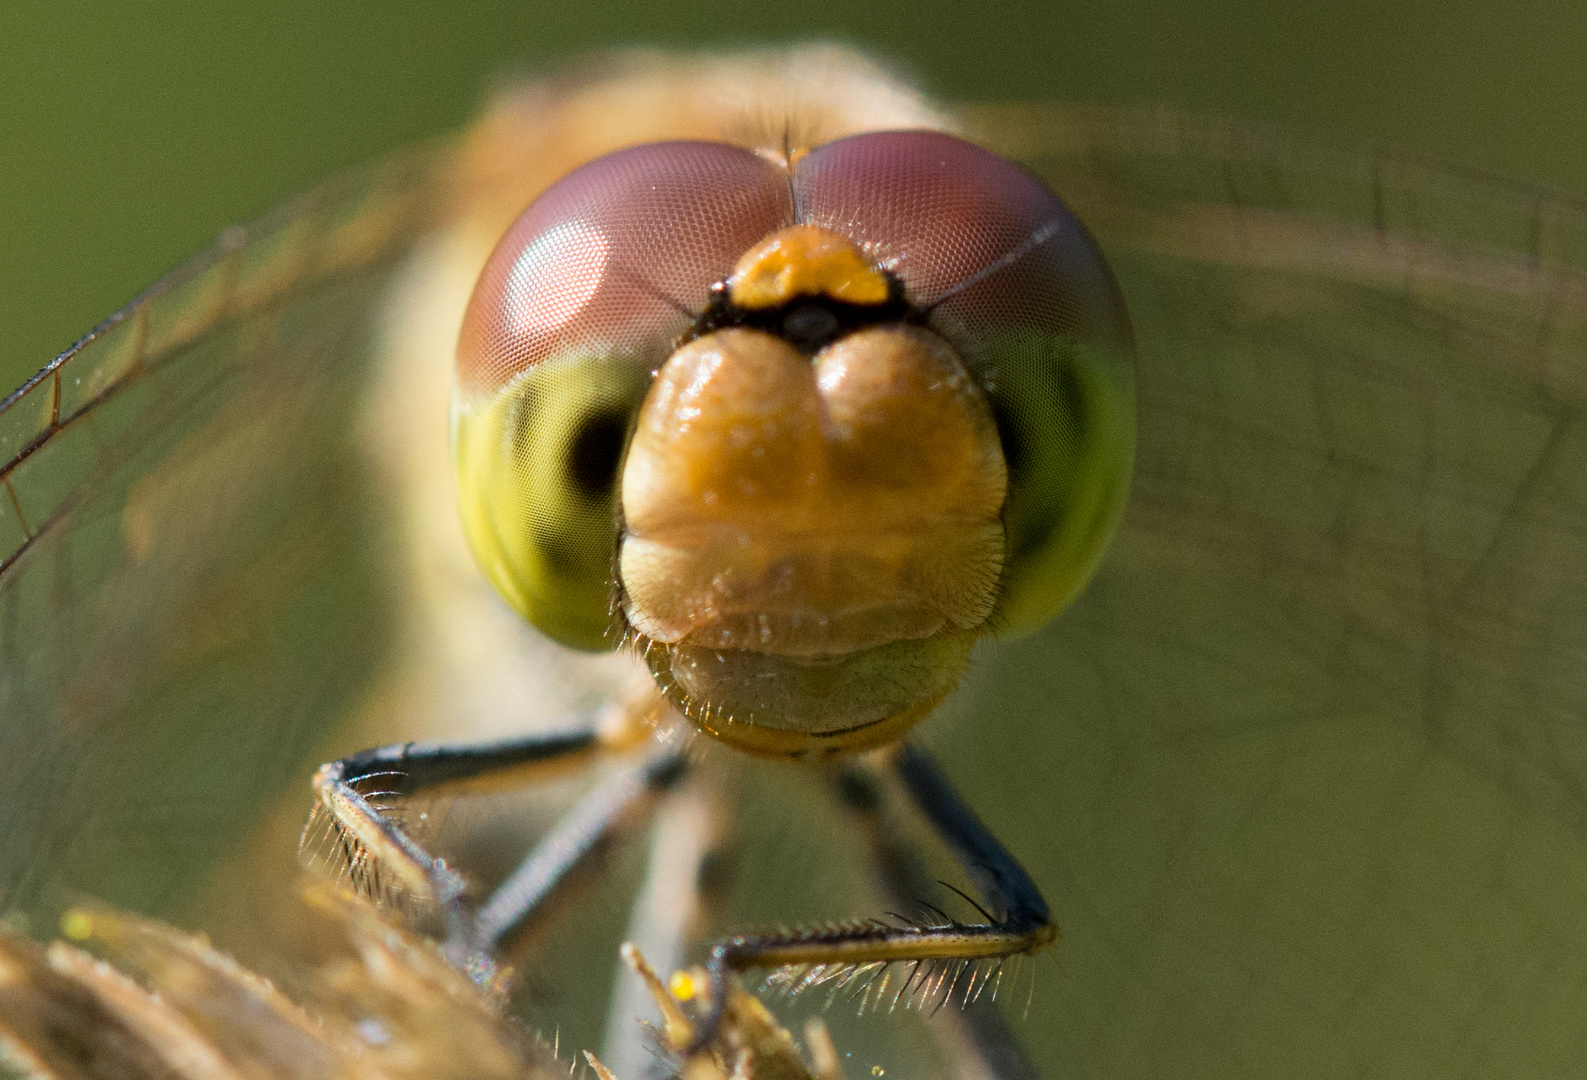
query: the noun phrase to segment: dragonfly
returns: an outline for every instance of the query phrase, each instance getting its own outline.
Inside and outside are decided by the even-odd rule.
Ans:
[[[865,127],[952,130],[1040,178],[1087,226],[1114,277],[1133,332],[1136,443],[1129,499],[1095,575],[1061,615],[1028,634],[978,640],[961,683],[918,729],[943,770],[1039,886],[1062,934],[1008,1023],[1025,1069],[1116,1074],[1566,1073],[1582,1064],[1578,899],[1585,884],[1579,736],[1583,699],[1581,451],[1583,206],[1570,197],[1381,151],[1327,147],[1251,125],[1172,112],[1040,104],[939,109],[848,54],[795,52],[737,57],[632,57],[506,93],[466,135],[382,159],[221,240],[40,371],[0,411],[0,791],[0,889],[14,921],[46,931],[52,893],[64,886],[246,941],[251,895],[293,843],[315,765],[385,741],[517,737],[578,713],[631,714],[650,676],[628,658],[568,652],[528,626],[477,568],[460,519],[448,445],[451,357],[477,273],[523,206],[570,168],[617,148],[666,139],[724,139],[784,122],[787,86],[816,87],[856,114],[791,140],[816,144]],[[740,794],[729,815],[680,799],[663,812],[650,848],[652,868],[708,867],[702,836],[733,836],[731,913],[793,923],[855,915],[866,846],[893,842],[826,808],[807,771],[750,762],[720,768]],[[607,893],[585,893],[559,925],[567,949],[598,948],[604,924],[641,928],[668,879],[640,868],[633,915]],[[563,1017],[604,1016],[605,985],[559,987]],[[497,828],[471,854],[485,877],[522,835]],[[868,1040],[893,1021],[871,1016],[857,1030]],[[953,909],[952,890],[913,899]]]

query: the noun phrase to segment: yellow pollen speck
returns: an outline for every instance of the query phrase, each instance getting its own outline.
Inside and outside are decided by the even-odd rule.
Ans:
[[[748,310],[773,308],[801,296],[824,296],[837,301],[856,304],[881,304],[890,295],[887,280],[850,239],[832,231],[807,224],[779,230],[751,249],[739,261],[727,283],[733,303]]]
[[[83,941],[89,939],[93,933],[94,926],[92,917],[88,913],[78,910],[70,910],[63,915],[61,921],[61,934],[67,939],[73,941]]]
[[[669,989],[673,996],[681,1002],[690,1000],[695,997],[699,989],[690,973],[684,970],[680,970],[673,973],[669,981]]]

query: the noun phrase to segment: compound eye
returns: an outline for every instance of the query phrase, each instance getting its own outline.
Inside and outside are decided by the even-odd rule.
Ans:
[[[996,155],[956,137],[935,132],[882,132],[854,136],[822,146],[797,163],[792,181],[801,221],[845,234],[903,282],[910,302],[928,313],[929,324],[957,348],[966,366],[987,393],[1010,474],[1003,514],[1007,552],[993,622],[1009,632],[1030,631],[1045,623],[1075,596],[1096,567],[1120,516],[1134,460],[1133,339],[1118,287],[1093,239],[1062,201],[1034,177]]]
[[[480,566],[508,601],[548,635],[572,647],[607,648],[616,535],[616,480],[632,421],[653,372],[745,250],[793,219],[786,172],[746,150],[721,144],[680,142],[646,145],[608,155],[576,170],[544,192],[508,230],[489,259],[467,308],[458,345],[454,400],[454,453],[466,532]]]

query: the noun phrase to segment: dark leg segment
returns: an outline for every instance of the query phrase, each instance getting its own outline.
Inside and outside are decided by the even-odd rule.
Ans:
[[[862,965],[910,962],[920,964],[961,962],[960,971],[978,961],[1032,952],[1052,944],[1059,933],[1036,886],[1017,861],[966,806],[926,752],[904,743],[888,753],[882,761],[984,895],[986,923],[966,924],[944,920],[943,924],[896,926],[875,919],[829,927],[740,934],[714,944],[708,961],[709,999],[696,1042],[703,1047],[714,1033],[726,994],[726,974],[751,968],[802,965]]]
[[[332,840],[338,845],[349,870],[366,890],[378,895],[388,892],[432,902],[446,910],[463,895],[463,879],[442,860],[430,855],[370,800],[431,794],[447,788],[481,785],[528,767],[583,758],[601,745],[597,725],[591,720],[558,732],[497,742],[467,745],[403,743],[363,751],[321,766],[313,781],[321,812],[328,813]],[[317,812],[305,830],[300,846],[302,855],[313,856],[307,849],[324,814]]]
[[[508,939],[518,933],[557,888],[580,865],[603,849],[623,828],[648,819],[659,795],[681,778],[687,765],[681,750],[665,745],[637,765],[626,768],[603,781],[560,820],[475,913],[471,925],[449,939],[446,948],[455,961],[466,954],[472,959],[496,956]]]
[[[454,906],[463,893],[463,879],[441,859],[431,856],[371,801],[436,793],[445,789],[484,786],[525,768],[580,759],[600,747],[601,737],[593,718],[555,733],[482,744],[403,743],[363,751],[321,766],[312,781],[321,806],[305,830],[300,846],[302,855],[312,858],[311,839],[328,813],[331,839],[361,888],[378,896],[388,893],[434,903],[444,911]]]
[[[1028,873],[960,798],[944,774],[927,752],[906,742],[893,753],[890,765],[923,814],[989,903],[996,922],[1008,928],[1045,937],[1033,947],[1049,944],[1058,937],[1046,902]]]
[[[644,737],[652,749],[646,758],[600,783],[555,825],[518,867],[477,910],[465,902],[465,881],[443,859],[429,853],[391,816],[389,800],[447,792],[482,791],[527,781],[526,773],[579,763],[605,748],[623,752],[633,746],[635,728],[601,725],[593,717],[559,732],[484,744],[456,745],[411,742],[364,751],[322,766],[313,781],[321,804],[305,832],[302,846],[308,850],[320,824],[329,816],[329,839],[363,891],[404,903],[414,899],[438,908],[446,953],[459,967],[485,976],[506,939],[520,932],[560,885],[625,826],[646,815],[657,797],[683,773],[684,759],[679,750]]]
[[[1040,1080],[1040,1073],[1022,1050],[991,995],[984,995],[991,972],[983,972],[978,987],[972,970],[970,980],[962,986],[958,1007],[951,1007],[936,1018],[935,1031],[953,1063],[949,1074],[971,1080]],[[873,771],[855,762],[840,772],[837,785],[840,801],[852,811],[871,849],[883,892],[902,907],[920,901],[937,884],[926,870],[921,856],[902,838],[904,834],[886,819],[884,797]],[[945,994],[939,1004],[953,1006]]]

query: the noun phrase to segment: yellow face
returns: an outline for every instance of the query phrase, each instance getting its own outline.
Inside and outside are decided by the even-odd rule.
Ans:
[[[789,152],[701,141],[640,145],[592,161],[552,186],[513,223],[485,267],[462,325],[454,400],[454,446],[466,533],[479,563],[507,600],[551,637],[580,649],[634,646],[671,703],[704,731],[750,752],[785,757],[863,749],[894,740],[956,686],[979,636],[1039,627],[1076,595],[1099,559],[1122,507],[1134,450],[1130,331],[1114,282],[1087,232],[1050,191],[1016,167],[953,135],[920,130],[868,132]]]

